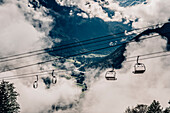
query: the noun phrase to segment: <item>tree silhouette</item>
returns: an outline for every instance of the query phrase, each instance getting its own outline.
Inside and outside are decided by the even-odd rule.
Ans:
[[[170,113],[170,107],[167,107],[164,111],[163,113]],[[170,100],[168,103],[170,104]]]
[[[125,113],[170,113],[170,106],[168,107],[163,111],[163,109],[160,104],[159,101],[153,100],[152,104],[149,106],[141,104],[138,105],[134,108],[132,108],[128,107],[125,111]],[[170,100],[169,103],[170,105]]]
[[[126,113],[146,113],[147,109],[147,105],[139,104],[141,105],[138,105],[134,108],[130,109],[130,107],[127,108],[125,112]]]
[[[165,113],[170,113],[170,107],[168,107],[162,112]]]
[[[152,104],[148,107],[148,111],[145,113],[162,113],[162,109],[160,104],[159,101],[153,100]]]
[[[17,97],[19,94],[14,90],[15,88],[13,85],[13,83],[5,82],[7,81],[2,81],[0,84],[0,113],[18,113],[20,108],[19,104],[17,102]]]

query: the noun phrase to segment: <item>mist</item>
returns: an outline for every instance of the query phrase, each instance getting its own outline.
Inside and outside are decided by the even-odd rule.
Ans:
[[[169,56],[165,57],[138,61],[144,63],[146,67],[146,71],[144,74],[138,75],[133,74],[132,71],[134,70],[133,67],[136,62],[124,63],[123,64],[123,68],[116,70],[117,76],[118,81],[108,81],[105,79],[105,75],[106,71],[111,70],[111,69],[106,70],[102,73],[101,74],[99,80],[93,83],[92,84],[85,97],[85,100],[83,100],[83,113],[88,113],[86,112],[94,113],[96,112],[101,113],[105,112],[110,113],[123,113],[128,106],[134,106],[134,107],[138,104],[143,104],[150,105],[154,99],[155,100],[161,101],[160,102],[163,107],[168,107],[168,102],[170,97],[169,95],[170,91],[169,82],[170,78],[169,77],[169,72],[168,68],[170,68],[170,65],[164,63],[169,61]],[[135,56],[158,51],[164,50],[166,46],[166,40],[162,39],[159,37],[154,37],[156,38],[145,40],[140,43],[133,43],[129,44],[126,48],[127,50],[125,54],[126,57]],[[154,46],[153,43],[157,43]]]
[[[138,104],[145,104],[150,105],[153,100],[157,100],[161,103],[162,107],[167,107],[170,96],[170,85],[169,68],[170,70],[169,56],[144,60],[138,60],[146,65],[146,72],[141,75],[135,75],[132,73],[135,62],[129,62],[124,61],[121,69],[115,70],[117,74],[117,81],[106,81],[104,74],[111,69],[102,70],[98,69],[87,69],[85,73],[86,78],[85,82],[87,83],[88,89],[86,92],[82,93],[81,88],[77,86],[74,78],[68,79],[59,76],[60,74],[56,71],[55,73],[58,81],[57,84],[51,84],[48,89],[40,76],[37,89],[33,89],[32,85],[36,78],[36,77],[21,79],[9,80],[15,84],[16,89],[20,94],[18,101],[21,106],[21,113],[45,113],[49,112],[60,113],[123,113],[128,106],[135,106]],[[59,38],[53,39],[49,38],[49,33],[53,26],[52,25],[54,21],[52,17],[46,14],[49,10],[41,5],[36,11],[27,1],[23,0],[18,1],[16,0],[7,0],[4,4],[0,5],[0,57],[2,57],[33,50],[43,49],[48,47],[52,47],[54,39],[56,44],[63,40]],[[85,18],[93,18],[97,17],[106,22],[122,22],[125,24],[129,24],[132,20],[132,27],[137,28],[155,24],[167,22],[170,17],[169,13],[170,5],[168,0],[160,1],[162,0],[148,0],[144,3],[142,3],[131,6],[124,7],[120,6],[118,1],[108,0],[108,4],[102,4],[105,3],[99,0],[101,3],[89,0],[55,0],[58,4],[69,7],[76,6],[85,12],[77,14],[78,16]],[[130,57],[154,52],[163,51],[166,49],[167,40],[164,39],[160,36],[156,37],[139,42],[134,42],[127,45],[124,55],[126,58]],[[1,65],[2,70],[9,70],[5,68],[7,66],[11,68],[29,64],[36,62],[41,62],[46,55],[50,59],[54,58],[48,54],[45,54],[40,56],[35,56],[26,58],[3,63]],[[43,70],[55,69],[54,68],[51,63],[45,64],[8,72],[0,73],[1,78],[27,72],[38,72],[36,71],[43,67]],[[51,109],[53,105],[59,105],[63,106],[72,104],[73,102],[74,106],[65,110],[61,109],[57,111]],[[67,63],[62,64],[68,69],[77,71],[73,63]],[[109,17],[107,12],[104,11],[102,7],[108,8],[114,12],[114,16]],[[70,78],[70,73],[64,71],[62,75],[68,75]],[[44,77],[51,77],[51,74],[47,73]],[[42,23],[41,28],[38,22]],[[95,76],[99,73],[99,77]]]

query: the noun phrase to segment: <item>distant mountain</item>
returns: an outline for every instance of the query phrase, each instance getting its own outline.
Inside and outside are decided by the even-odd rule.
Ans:
[[[66,6],[61,6],[54,1],[56,0],[38,0],[39,3],[37,3],[33,0],[31,3],[35,9],[40,7],[38,6],[43,6],[49,9],[48,15],[52,16],[53,20],[54,18],[53,27],[51,31],[50,31],[49,35],[53,41],[53,47],[60,45],[76,42],[79,43],[79,41],[84,40],[95,38],[100,36],[104,36],[110,34],[118,33],[119,32],[123,32],[132,28],[131,25],[127,25],[123,24],[123,19],[122,22],[106,22],[101,19],[96,17],[92,18],[84,18],[80,16],[76,15],[79,13],[83,13],[81,12],[88,14],[77,7],[73,6],[68,7]],[[95,48],[103,47],[108,44],[109,44],[109,41],[105,41],[106,44],[100,44],[99,46],[95,46],[96,43],[94,44],[89,45],[85,46],[80,43],[81,46],[75,48],[71,48],[60,51],[54,52],[48,54],[55,56],[65,56],[81,52],[88,50],[97,49]],[[100,54],[110,54],[112,51],[112,49],[107,49],[107,50],[95,52],[95,53]],[[105,8],[104,10],[110,15],[114,14],[114,12],[109,10]],[[62,40],[61,43],[56,43],[54,39],[59,38]],[[70,15],[70,12],[72,12],[72,15]]]
[[[53,43],[53,47],[60,45],[71,43],[75,42],[81,45],[81,46],[66,49],[54,52],[53,52],[48,53],[53,56],[68,56],[74,54],[75,54],[89,50],[92,50],[97,48],[101,48],[109,45],[109,41],[104,42],[107,44],[99,43],[98,43],[97,47],[95,42],[94,44],[86,45],[82,45],[79,41],[107,35],[121,32],[132,29],[131,25],[127,25],[123,24],[123,19],[122,22],[106,22],[99,18],[93,17],[95,18],[84,18],[80,16],[76,15],[79,13],[87,13],[75,6],[71,6],[69,7],[65,6],[61,6],[54,0],[38,0],[38,4],[37,1],[33,0],[30,4],[33,4],[33,8],[39,8],[39,6],[43,6],[49,9],[48,15],[52,16],[54,20],[53,25],[53,27],[49,34],[49,37],[54,40],[59,37],[62,40],[61,43],[57,43],[54,41]],[[115,65],[115,68],[120,68],[124,58],[123,54],[125,50],[125,45],[122,46],[108,49],[96,52],[93,53],[96,54],[106,55],[106,57],[97,57],[85,58],[81,56],[76,57],[76,60],[81,63],[77,63],[75,61],[75,66],[80,67],[80,70],[84,70],[86,68],[95,68],[99,67],[104,68],[110,67],[112,63],[113,64]],[[170,37],[168,33],[165,34],[165,32],[169,31],[169,23],[166,23],[165,25],[160,28],[152,29],[151,28],[145,31],[133,38],[134,39],[138,42],[140,37],[145,35],[149,35],[151,33],[158,33],[162,36],[165,36],[168,40],[167,50],[169,50],[170,48],[169,46],[170,42]],[[121,3],[119,4],[123,7],[140,3],[145,2],[145,0],[135,0],[137,1],[129,0],[116,0]],[[115,15],[114,14],[114,12],[106,8],[104,8],[105,11],[109,14]],[[70,15],[71,10],[72,11],[72,15]]]
[[[125,51],[125,45],[121,45],[123,46],[118,47],[114,52],[107,56],[91,64],[89,64],[83,67],[86,68],[84,67],[90,68],[88,67],[92,68],[96,68],[100,67],[101,69],[111,67],[113,63],[116,69],[117,68],[121,68],[121,64],[124,60],[125,59],[123,55]],[[167,23],[166,23],[161,27],[159,29],[159,27],[151,29],[151,28],[148,29],[139,34],[133,38],[129,40],[136,40],[136,42],[139,42],[140,41],[140,37],[150,35],[148,34],[155,33],[159,33],[159,35],[167,39],[167,50],[170,51],[170,22]]]
[[[146,3],[146,0],[116,0],[118,1],[120,6],[124,7],[131,6],[142,3]]]
[[[165,23],[160,29],[159,27],[154,29],[155,28],[151,29],[148,29],[144,31],[138,35],[134,38],[136,41],[139,41],[139,38],[142,36],[148,35],[152,33],[157,33],[163,37],[166,37],[167,41],[167,50],[170,50],[170,22]]]

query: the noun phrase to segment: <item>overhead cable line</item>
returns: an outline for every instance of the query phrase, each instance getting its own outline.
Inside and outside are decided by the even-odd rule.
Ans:
[[[108,46],[97,49],[95,49],[88,51],[75,54],[71,55],[61,58],[60,59],[64,59],[67,58],[81,55],[93,52],[102,50],[110,48],[117,46],[123,45],[126,44],[133,42],[136,42],[133,40],[129,41],[127,41],[123,43],[118,44],[113,46]],[[13,68],[6,71],[1,71],[0,73],[11,71],[20,69],[33,66],[46,63],[54,61],[59,59],[59,58],[57,58],[55,59],[49,60],[35,63],[26,65]],[[143,40],[151,38],[158,36],[160,35],[155,35],[153,36],[152,36],[140,39],[141,40]]]
[[[127,59],[134,58],[138,57],[136,56],[141,56],[139,57],[144,56],[145,56],[157,54],[168,52],[170,52],[170,51],[164,50],[166,51],[160,51],[151,53],[139,55],[135,56],[127,57]]]
[[[55,48],[51,50],[45,51],[38,53],[27,55],[15,58],[8,59],[4,60],[0,60],[0,64],[2,62],[12,61],[10,60],[15,60],[19,59],[33,56],[37,55],[41,55],[41,54],[54,52],[66,49],[69,49],[74,47],[83,46],[96,43],[110,40],[115,39],[119,39],[125,36],[119,36],[117,37],[113,37],[106,39],[96,41],[90,42],[83,44],[80,45],[80,44],[75,45],[66,47],[64,48],[58,48],[60,49],[56,48],[55,50]],[[164,34],[166,34],[165,32]]]
[[[41,75],[39,76],[44,75],[51,74],[52,71],[55,71],[59,69],[53,69],[51,70],[47,70],[39,72],[28,73],[24,74],[15,75],[3,77],[0,77],[1,81],[2,80],[6,79],[5,80],[11,79],[22,78],[32,77],[36,75]],[[63,72],[67,72],[65,71],[57,71],[57,73]]]
[[[162,55],[154,56],[143,58],[139,59],[141,60],[144,60],[156,58],[165,56],[169,56],[170,54],[164,54]],[[130,62],[135,61],[137,60],[129,60],[127,61],[124,62]],[[145,56],[146,56],[146,55],[145,54]]]
[[[11,57],[15,57],[27,54],[30,54],[43,51],[50,51],[51,49],[55,49],[55,48],[67,46],[72,45],[79,43],[81,43],[94,40],[103,38],[116,35],[123,34],[125,33],[123,32],[118,32],[120,33],[111,34],[103,36],[98,37],[85,40],[84,40],[77,42],[70,43],[61,45],[60,46],[56,46],[52,48],[46,48],[38,50],[31,51],[17,54],[9,56],[1,57],[0,59],[6,59]],[[161,25],[167,23],[166,21],[165,23],[157,24],[145,27],[132,29],[133,30],[129,30],[126,32],[131,32],[131,31],[143,29],[156,26]]]
[[[115,39],[119,39],[125,36],[117,36],[119,37],[114,37],[106,39],[96,41],[90,42],[83,44],[80,45],[80,44],[75,45],[62,48],[57,49],[59,48],[57,48],[52,50],[46,51],[41,52],[33,54],[23,56],[14,58],[2,60],[0,60],[0,64],[2,62],[12,61],[10,60],[15,60],[19,59],[33,56],[37,55],[41,55],[41,54],[54,52],[62,50],[69,49],[75,47],[83,46],[91,44],[96,44],[94,43],[102,42]]]
[[[4,80],[9,80],[23,78],[32,77],[38,74],[39,75],[47,75],[47,73],[44,72],[50,72],[49,75],[51,72],[53,70],[45,70],[47,71],[38,72],[23,74],[10,76],[4,77],[0,77],[1,80],[6,79]],[[144,60],[156,58],[160,57],[169,56],[170,56],[170,54],[156,55],[158,56],[151,56],[149,55],[153,55],[153,53],[149,54],[143,54],[139,56],[149,56],[150,56],[150,57],[142,58],[139,60]],[[155,52],[155,54],[164,53],[168,52],[166,51],[162,51],[158,52]],[[131,62],[136,61],[136,59],[134,60],[128,60],[123,62]],[[67,72],[65,71],[59,71],[56,73],[61,72]],[[55,70],[57,70],[56,68]]]

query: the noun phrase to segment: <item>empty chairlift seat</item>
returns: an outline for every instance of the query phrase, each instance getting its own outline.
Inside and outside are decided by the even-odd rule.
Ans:
[[[116,76],[116,72],[114,70],[114,66],[113,69],[111,71],[107,71],[105,75],[106,80],[117,80]]]
[[[143,63],[139,63],[138,61],[139,59],[139,55],[137,58],[137,62],[134,66],[134,70],[133,73],[136,74],[143,74],[146,70],[146,68],[144,64]]]

